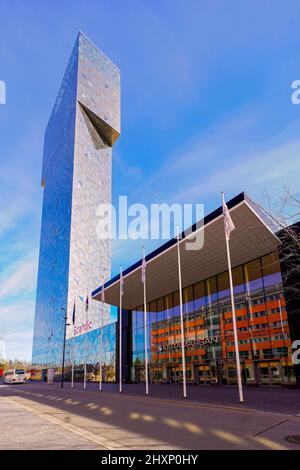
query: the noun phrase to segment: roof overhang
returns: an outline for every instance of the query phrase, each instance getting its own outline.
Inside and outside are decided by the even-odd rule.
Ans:
[[[232,268],[276,250],[280,243],[271,226],[259,210],[242,192],[227,203],[235,228],[230,237],[230,249]],[[204,230],[204,243],[202,248],[198,250],[186,250],[186,244],[192,240],[191,235],[183,237],[179,243],[181,260],[182,282],[183,288],[227,270],[227,259],[222,208],[220,207],[205,217],[203,221],[193,226],[193,233]],[[177,242],[176,238],[170,240],[159,248],[146,256],[147,268],[146,272],[147,284],[147,302],[179,290]],[[123,287],[122,308],[130,310],[143,304],[143,285],[141,281],[141,268],[142,260],[140,260],[123,272]],[[105,302],[112,305],[119,306],[120,294],[120,275],[109,280],[104,286],[105,294]],[[101,301],[101,286],[92,293],[92,299]]]

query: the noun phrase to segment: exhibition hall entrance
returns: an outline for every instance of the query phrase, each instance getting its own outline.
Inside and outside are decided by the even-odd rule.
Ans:
[[[182,383],[183,379],[183,375],[181,367],[172,366],[168,366],[170,367],[167,367],[167,383]]]
[[[183,374],[182,367],[183,366],[180,365],[176,366],[168,366],[167,369],[167,373],[166,382],[169,383],[182,383],[183,381]],[[186,371],[186,379],[187,383],[193,383],[194,379],[193,378],[193,373],[191,368],[187,366]]]
[[[290,368],[285,368],[280,361],[263,361],[255,363],[256,369],[256,378],[257,384],[262,385],[274,386],[275,385],[281,385],[288,382],[286,375],[286,371]]]

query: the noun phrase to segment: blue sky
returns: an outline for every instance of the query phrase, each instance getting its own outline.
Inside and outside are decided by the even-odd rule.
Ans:
[[[0,231],[0,335],[5,335],[7,352],[10,357],[31,358],[31,348],[42,201],[41,174],[43,135],[78,30],[82,30],[122,71],[122,134],[114,149],[113,164],[113,196],[115,201],[119,194],[127,194],[131,202],[202,202],[207,212],[219,205],[220,190],[224,189],[227,199],[244,189],[257,199],[267,190],[276,200],[284,183],[298,191],[300,168],[300,107],[291,103],[291,82],[300,78],[300,37],[299,32],[300,6],[298,1],[262,1],[147,0],[26,1],[0,0],[0,79],[7,83],[7,105],[0,105],[0,200],[1,208]],[[142,243],[114,243],[113,272],[139,258]]]

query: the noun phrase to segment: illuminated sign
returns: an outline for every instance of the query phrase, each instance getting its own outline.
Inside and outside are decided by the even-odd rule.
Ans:
[[[92,321],[89,321],[85,324],[83,324],[79,326],[74,326],[74,336],[84,333],[92,329]]]
[[[219,342],[219,337],[215,336],[211,336],[213,337],[202,338],[204,339],[193,340],[189,340],[184,343],[184,347],[187,348],[194,348],[206,345],[211,345],[220,343]],[[172,344],[162,345],[161,348],[161,352],[164,351],[171,351],[179,349],[181,349],[181,343],[174,343]]]

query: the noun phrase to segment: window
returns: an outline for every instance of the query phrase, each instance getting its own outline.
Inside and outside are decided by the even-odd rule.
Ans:
[[[205,289],[204,282],[200,282],[194,285],[194,311],[201,311],[206,304],[205,291]]]
[[[183,289],[183,313],[186,319],[189,320],[190,316],[190,315],[193,311],[194,306],[193,303],[193,289],[192,287],[188,287],[188,288]]]

